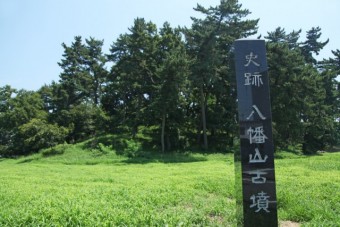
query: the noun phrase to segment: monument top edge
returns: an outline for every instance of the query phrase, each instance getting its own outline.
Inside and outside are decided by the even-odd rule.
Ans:
[[[242,39],[237,39],[234,41],[266,41],[264,39],[260,39],[248,38],[240,38]]]

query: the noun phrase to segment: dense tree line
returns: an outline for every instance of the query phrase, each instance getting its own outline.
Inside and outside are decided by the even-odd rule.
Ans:
[[[234,146],[238,136],[235,75],[233,53],[233,43],[236,39],[248,37],[257,33],[257,20],[245,19],[250,12],[242,7],[236,0],[222,0],[219,6],[206,8],[198,4],[195,10],[202,14],[202,18],[192,18],[192,27],[172,28],[168,22],[158,29],[154,23],[137,18],[128,33],[120,35],[118,39],[112,43],[109,53],[102,53],[103,41],[94,38],[84,39],[77,35],[70,46],[63,43],[64,54],[59,64],[62,70],[59,81],[43,86],[37,91],[16,90],[8,86],[0,87],[0,154],[5,155],[27,154],[61,143],[74,143],[105,134],[123,134],[149,148],[156,148],[163,151],[186,149],[201,149],[226,150]],[[304,152],[311,153],[339,143],[340,134],[339,119],[340,106],[339,83],[336,78],[340,73],[340,50],[333,51],[333,57],[319,62],[315,57],[329,41],[320,42],[321,30],[318,26],[307,31],[305,41],[300,41],[301,30],[288,33],[280,27],[263,38],[267,40],[267,52],[271,89],[271,96],[275,145],[281,148],[301,144]]]

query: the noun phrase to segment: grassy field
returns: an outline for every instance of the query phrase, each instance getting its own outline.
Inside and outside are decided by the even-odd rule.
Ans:
[[[44,153],[17,159],[0,159],[0,226],[191,226],[235,226],[234,174],[233,154],[205,154],[148,155],[144,158],[129,159],[110,152],[104,152],[97,150],[83,150],[75,146],[68,146],[62,154],[50,156]],[[277,156],[276,167],[278,210],[279,220],[296,222],[306,226],[340,226],[340,152],[336,153],[326,153],[315,156],[304,156],[282,153]]]

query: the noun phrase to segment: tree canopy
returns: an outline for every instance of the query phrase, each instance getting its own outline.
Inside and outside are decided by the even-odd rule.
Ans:
[[[219,151],[225,151],[237,145],[238,131],[236,104],[236,91],[233,46],[234,40],[256,35],[258,20],[246,19],[250,12],[235,0],[222,0],[218,6],[206,8],[198,4],[194,9],[202,15],[197,18],[192,17],[192,26],[172,28],[166,21],[160,29],[152,22],[138,17],[125,34],[121,34],[111,45],[109,53],[103,53],[103,41],[92,37],[85,39],[76,35],[71,45],[61,44],[64,51],[61,59],[58,63],[62,71],[59,76],[59,81],[43,86],[37,91],[16,90],[7,85],[0,88],[0,155],[16,155],[27,154],[65,142],[72,143],[107,134],[122,134],[148,149],[157,149],[163,152],[174,150],[199,149]],[[334,50],[331,58],[318,61],[316,57],[327,44],[329,40],[322,40],[321,27],[314,27],[307,31],[304,40],[301,29],[287,33],[284,28],[279,27],[265,36],[270,80],[274,138],[277,148],[286,148],[292,145],[301,145],[305,153],[312,153],[340,143],[340,101],[338,77],[340,73],[340,50]]]

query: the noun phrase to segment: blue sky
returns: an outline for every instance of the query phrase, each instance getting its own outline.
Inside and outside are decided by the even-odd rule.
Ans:
[[[160,26],[167,20],[174,27],[179,26],[191,26],[190,16],[198,16],[192,8],[198,3],[206,6],[219,4],[219,0],[173,0],[169,1],[157,0],[91,0],[0,0],[0,87],[8,84],[18,89],[38,90],[43,84],[50,84],[52,80],[58,81],[61,70],[57,64],[62,58],[63,50],[61,43],[71,44],[75,36],[79,35],[85,38],[93,37],[104,41],[104,52],[107,53],[110,46],[120,34],[126,33],[133,24],[133,20],[139,16]],[[329,0],[325,1],[315,0],[238,0],[243,6],[252,12],[249,19],[260,18],[259,27],[259,33],[265,35],[279,26],[285,28],[287,32],[294,30],[302,29],[301,39],[305,37],[306,31],[313,27],[318,26],[322,28],[322,40],[330,39],[329,43],[320,54],[319,59],[331,57],[331,50],[340,49],[340,16],[339,12],[340,6],[340,0]]]

